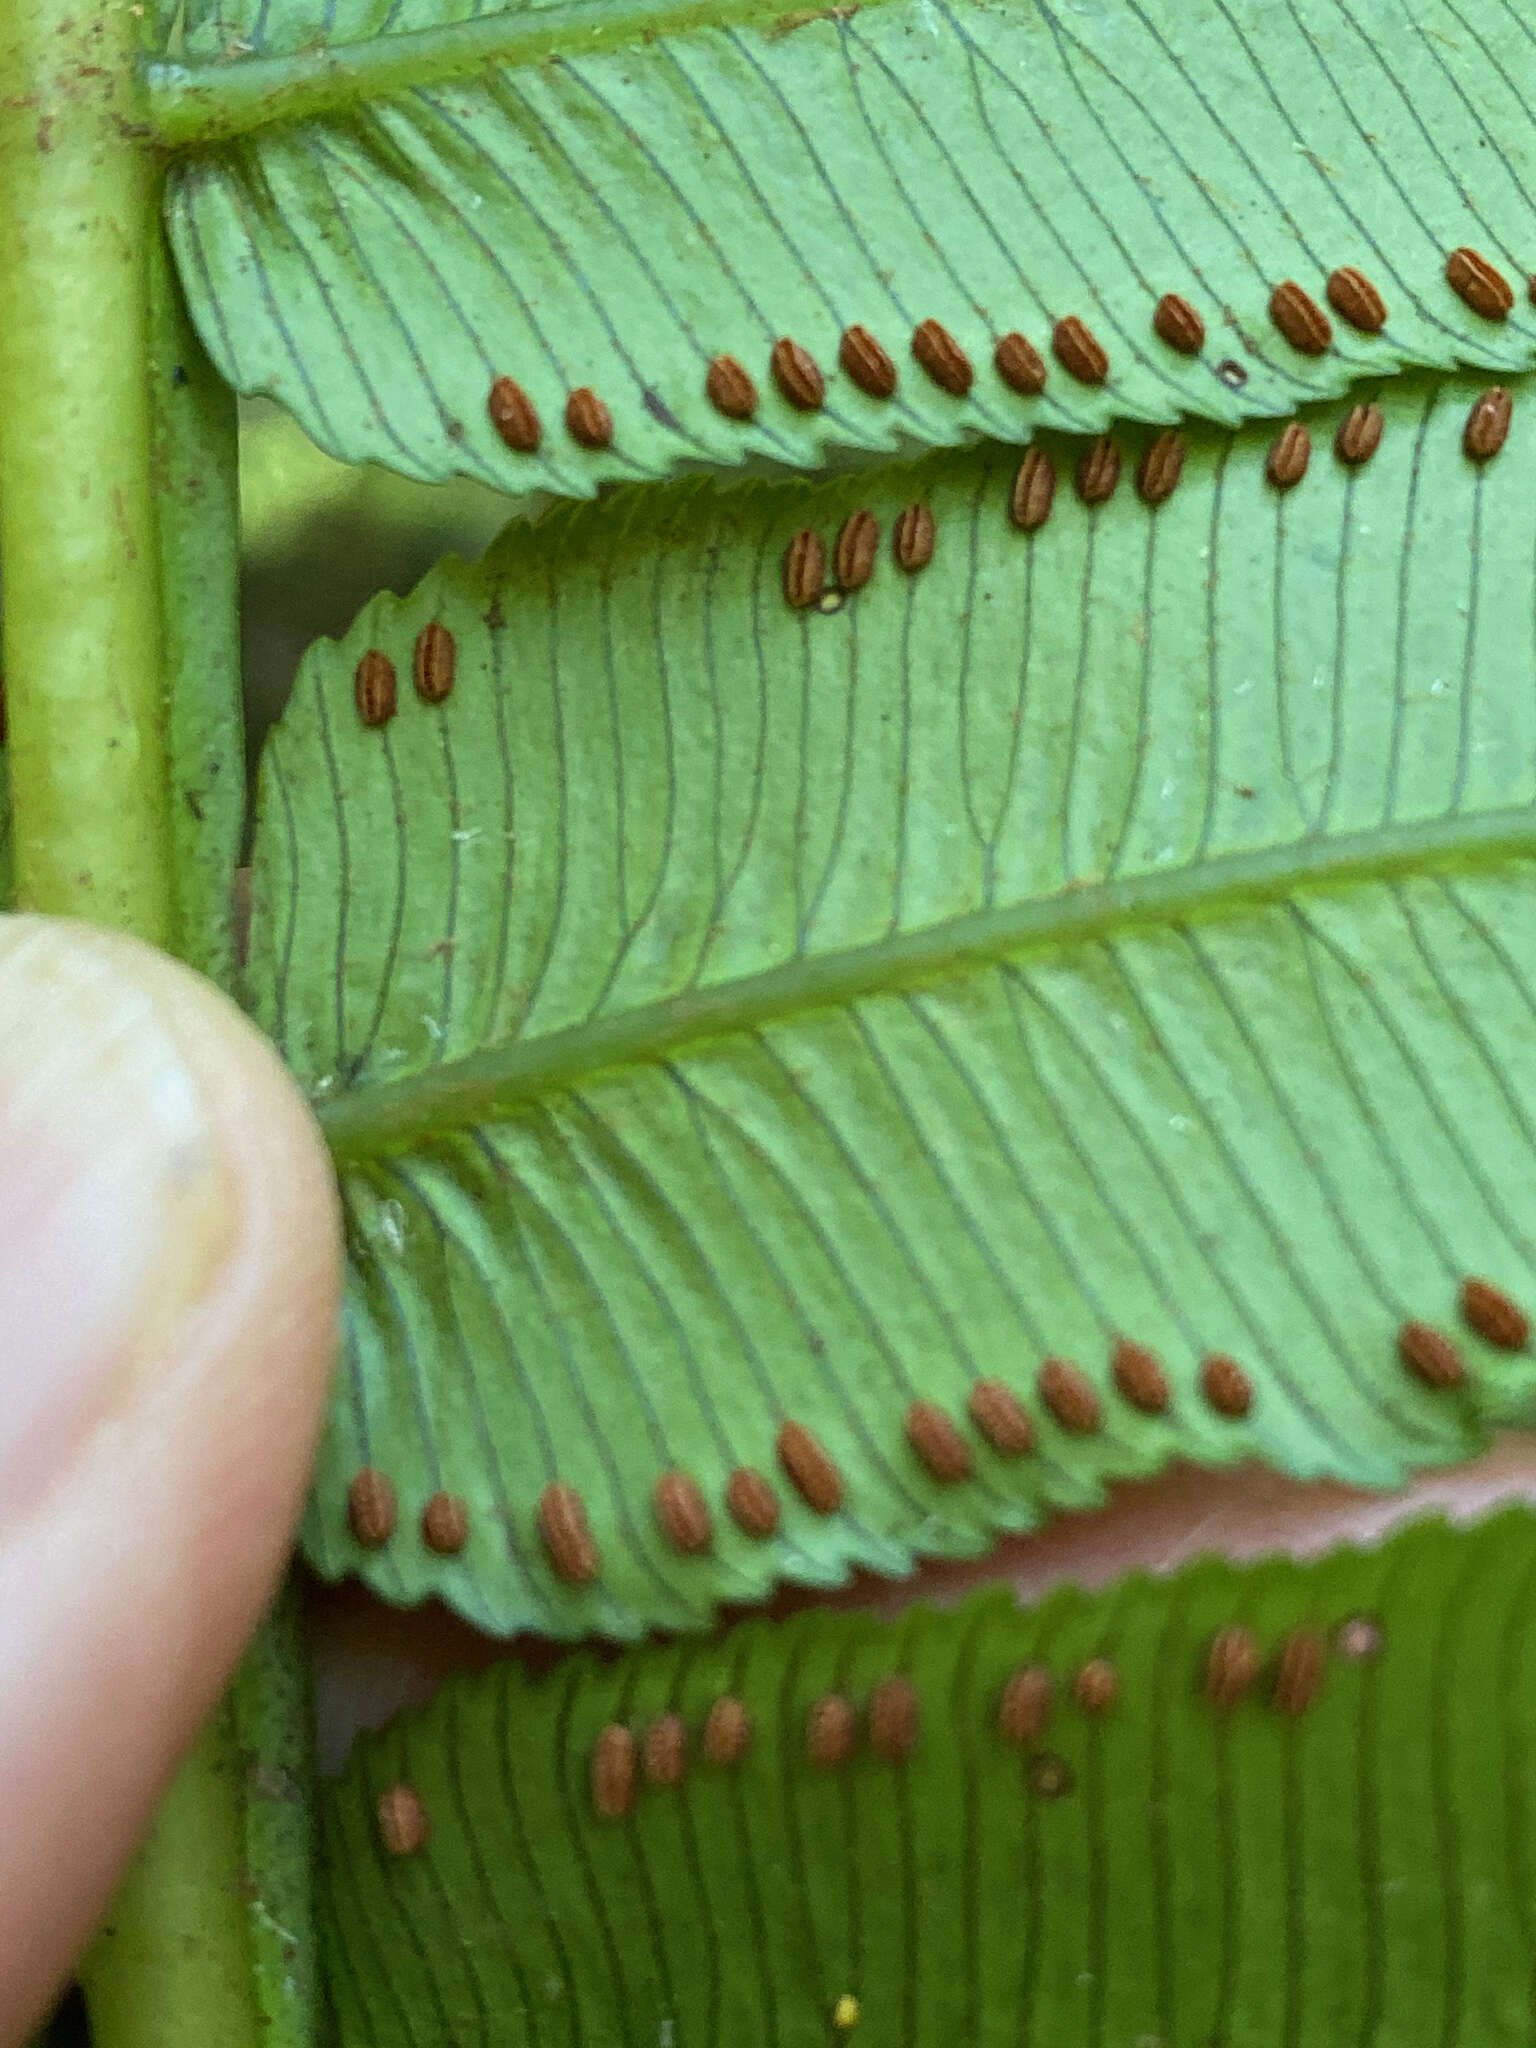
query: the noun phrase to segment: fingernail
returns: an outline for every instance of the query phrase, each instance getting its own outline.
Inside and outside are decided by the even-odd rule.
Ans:
[[[86,928],[38,918],[0,919],[0,1525],[26,1510],[67,1466],[86,1437],[131,1391],[138,1376],[161,1365],[185,1310],[204,1294],[233,1241],[235,1184],[169,1019],[125,972],[122,957]]]

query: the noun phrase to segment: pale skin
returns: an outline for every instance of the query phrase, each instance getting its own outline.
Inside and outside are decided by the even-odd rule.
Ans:
[[[333,1185],[320,1141],[301,1099],[258,1034],[213,987],[139,943],[49,919],[0,917],[0,1672],[0,2048],[23,2040],[83,1945],[173,1768],[216,1699],[280,1574],[301,1504],[334,1349],[341,1260]],[[1476,1465],[1426,1479],[1391,1500],[1287,1483],[1267,1474],[1177,1471],[965,1567],[936,1567],[898,1589],[865,1581],[838,1599],[889,1609],[921,1593],[944,1600],[983,1576],[1008,1577],[1028,1596],[1067,1576],[1095,1583],[1135,1565],[1165,1568],[1202,1551],[1316,1550],[1347,1535],[1368,1537],[1433,1502],[1472,1512],[1504,1497],[1536,1498],[1536,1438],[1508,1438]],[[318,1598],[322,1760],[334,1768],[354,1732],[428,1696],[446,1669],[498,1653],[437,1609],[397,1616],[347,1589]]]

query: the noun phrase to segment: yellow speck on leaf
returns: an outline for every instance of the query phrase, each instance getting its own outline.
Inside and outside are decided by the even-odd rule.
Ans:
[[[858,2023],[860,2016],[860,2005],[858,1999],[850,1994],[844,1994],[838,2000],[834,2009],[833,2019],[835,2027],[842,2033],[850,2032]]]

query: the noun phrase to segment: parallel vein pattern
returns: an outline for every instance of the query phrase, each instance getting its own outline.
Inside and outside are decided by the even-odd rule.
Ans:
[[[1536,1701],[1531,1612],[1536,1540],[1529,1517],[1506,1516],[1469,1535],[1424,1525],[1373,1554],[1340,1553],[1313,1567],[1201,1565],[1167,1581],[1129,1580],[1092,1599],[1068,1590],[1027,1615],[993,1592],[944,1615],[915,1609],[897,1626],[821,1613],[630,1656],[601,1669],[582,1659],[531,1685],[513,1664],[449,1688],[428,1713],[367,1742],[327,1804],[324,1857],[328,1968],[346,2048],[484,2048],[482,2044],[828,2042],[839,2000],[857,1999],[856,2040],[873,2048],[925,2048],[960,2041],[1039,2044],[1270,2042],[1404,2048],[1528,2043],[1536,1949],[1528,1888],[1536,1776],[1529,1733]],[[678,1786],[641,1785],[626,1819],[594,1817],[587,1770],[598,1731],[615,1721],[641,1735],[663,1713],[681,1714],[695,1747]],[[861,1711],[894,1673],[912,1680],[919,1714],[916,1749],[893,1764],[865,1736],[841,1769],[806,1761],[806,1717],[817,1698],[839,1691]],[[1218,1713],[1202,1689],[1212,1638],[1234,1622],[1249,1631],[1266,1667],[1246,1698]],[[1011,1672],[1033,1662],[1054,1678],[1054,1711],[1022,1755],[998,1730],[999,1701]],[[1316,1700],[1290,1715],[1274,1699],[1278,1654],[1295,1630],[1315,1630],[1327,1647]],[[375,1802],[402,1782],[419,1797],[431,1834],[414,1856],[381,1854]],[[719,1695],[738,1695],[754,1722],[747,1754],[723,1768],[699,1754],[700,1729]],[[1073,1697],[1076,1675],[1095,1657],[1112,1662],[1120,1697],[1106,1714],[1086,1714]]]
[[[1264,483],[1262,432],[1197,437],[1178,494],[1152,514],[1126,488],[1091,515],[1068,492],[1031,539],[1007,523],[1008,464],[985,453],[825,486],[640,495],[514,533],[481,569],[449,563],[407,600],[376,600],[342,644],[313,650],[263,767],[251,974],[257,1013],[318,1100],[343,1172],[352,1260],[346,1348],[307,1539],[323,1572],[359,1569],[395,1599],[439,1592],[485,1626],[573,1634],[692,1623],[783,1578],[832,1583],[857,1564],[899,1571],[919,1552],[962,1554],[1179,1454],[1390,1485],[1412,1466],[1467,1455],[1493,1423],[1536,1413],[1536,1366],[1465,1337],[1466,1386],[1432,1393],[1396,1360],[1404,1320],[1453,1325],[1459,1279],[1483,1273],[1527,1305],[1536,1289],[1536,897],[1534,893],[1536,392],[1519,387],[1509,447],[1483,471],[1460,453],[1471,385],[1402,385],[1387,395],[1381,453],[1353,472],[1319,448],[1306,483],[1282,498]],[[919,496],[937,522],[933,565],[904,577],[884,551],[869,587],[801,614],[784,605],[777,566],[790,535],[870,507],[883,531]],[[562,1584],[539,1540],[536,1504],[556,1480],[581,1492],[601,1566],[590,1584]],[[841,1511],[819,1516],[784,1482],[773,1447],[786,1419],[811,1427],[845,1480]],[[1004,1458],[965,1421],[977,1379],[1000,1378],[1034,1415],[1036,1450]],[[715,1523],[703,1554],[679,1554],[651,1510],[657,1480],[678,1468],[698,1482]],[[966,1438],[972,1476],[940,1484],[902,1435],[913,1400],[938,1403]],[[1110,1348],[1122,1332],[1159,1352],[1173,1389],[1167,1413],[1141,1413],[1110,1388]],[[347,1533],[345,1491],[360,1466],[388,1473],[401,1506],[394,1540],[366,1552]],[[1046,1356],[1077,1359],[1104,1404],[1103,1428],[1077,1434],[1035,1398]],[[353,666],[372,647],[399,665],[403,708],[383,731],[363,729],[351,704]],[[409,690],[413,640],[434,619],[458,641],[454,694],[431,709]],[[727,1477],[743,1465],[772,1479],[783,1519],[768,1541],[741,1532],[725,1510]],[[1246,1420],[1217,1413],[1197,1392],[1206,1354],[1235,1356],[1257,1389]],[[444,1490],[470,1505],[468,1547],[444,1559],[419,1540],[422,1506]]]
[[[751,463],[811,467],[844,450],[883,452],[1136,420],[1273,416],[1400,364],[1528,368],[1536,326],[1525,288],[1536,254],[1536,29],[1510,0],[1218,0],[1122,0],[1085,10],[1045,0],[887,0],[880,5],[697,29],[592,54],[584,30],[553,60],[404,92],[187,156],[172,175],[169,226],[196,316],[218,368],[242,390],[276,394],[329,452],[429,478],[464,472],[506,488],[591,496],[600,482]],[[490,11],[423,0],[281,9],[253,0],[194,22],[194,51],[300,49],[320,35],[341,48]],[[1387,300],[1386,328],[1368,336],[1335,319],[1333,346],[1310,358],[1284,340],[1267,313],[1272,288],[1293,277],[1317,300],[1336,265],[1362,268]],[[1511,279],[1517,304],[1503,324],[1477,317],[1447,284],[1446,257],[1466,243]],[[913,329],[931,317],[951,331],[976,367],[968,397],[938,389],[910,357]],[[870,398],[837,369],[839,334],[868,324],[901,370],[894,398]],[[824,409],[799,412],[769,379],[769,350],[785,334],[809,349],[828,380]],[[538,453],[512,453],[490,425],[486,396],[501,375],[524,387],[544,424]],[[1053,323],[1073,313],[1088,322],[1110,357],[1103,387],[1080,384],[1049,357]],[[721,352],[739,358],[759,387],[755,420],[724,419],[705,398],[706,369]],[[1021,398],[992,369],[994,341],[1017,328],[1052,364],[1043,393]],[[1187,296],[1209,330],[1203,354],[1187,359],[1153,335],[1152,309],[1166,291]],[[584,450],[561,424],[569,392],[594,386],[615,422],[611,447]]]

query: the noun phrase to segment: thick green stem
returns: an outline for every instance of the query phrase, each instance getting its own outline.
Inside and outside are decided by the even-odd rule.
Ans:
[[[134,67],[140,10],[121,0],[0,0],[0,556],[4,562],[4,646],[18,900],[26,907],[83,916],[164,943],[172,934],[171,848],[164,747],[159,586],[152,488],[147,303],[147,261],[156,219],[160,169],[144,145]]]

